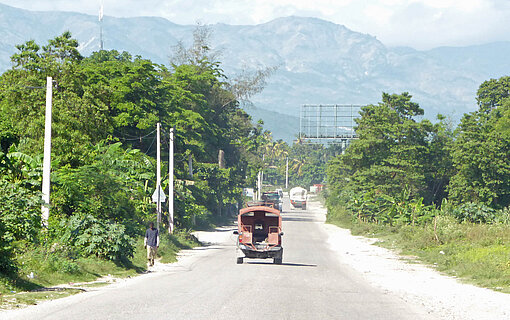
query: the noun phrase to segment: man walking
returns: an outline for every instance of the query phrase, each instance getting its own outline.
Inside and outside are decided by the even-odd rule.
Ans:
[[[153,266],[154,266],[154,260],[156,257],[157,253],[157,249],[159,246],[160,239],[159,238],[159,234],[158,230],[154,228],[154,224],[151,222],[149,225],[149,229],[146,230],[146,232],[144,240],[144,244],[147,250],[148,267]]]

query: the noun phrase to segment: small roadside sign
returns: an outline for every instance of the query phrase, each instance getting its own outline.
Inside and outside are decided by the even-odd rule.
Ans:
[[[164,192],[164,191],[161,186],[159,186],[160,194],[159,193],[160,202],[166,202],[166,196]],[[158,202],[158,189],[156,189],[153,194],[152,197],[152,201],[156,203]]]

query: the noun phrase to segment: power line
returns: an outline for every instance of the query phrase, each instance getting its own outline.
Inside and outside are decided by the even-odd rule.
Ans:
[[[123,140],[126,141],[134,141],[143,139],[149,136],[155,132],[156,132],[156,129],[153,130],[153,131],[143,136],[139,137],[128,138],[118,137],[118,138]],[[115,130],[113,131],[117,133],[117,134],[122,135],[121,133]]]
[[[148,155],[148,153],[154,143],[154,142],[156,138],[156,136],[154,136],[150,145],[146,151],[145,150],[144,154]]]

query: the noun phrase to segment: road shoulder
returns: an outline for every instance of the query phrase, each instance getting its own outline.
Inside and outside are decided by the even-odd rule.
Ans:
[[[510,295],[462,283],[455,278],[443,275],[430,267],[413,262],[409,257],[401,256],[391,250],[374,245],[377,239],[353,236],[350,231],[330,224],[323,224],[323,228],[328,235],[329,248],[335,252],[340,263],[347,265],[361,274],[370,284],[387,292],[397,296],[407,303],[424,306],[428,313],[440,319],[510,319]],[[327,211],[316,201],[313,208],[324,215]]]
[[[94,281],[85,283],[73,283],[73,286],[66,284],[54,286],[57,288],[69,287],[73,289],[80,289],[79,293],[69,296],[63,297],[53,296],[39,301],[35,304],[21,307],[16,309],[0,310],[0,319],[7,319],[30,318],[37,319],[37,315],[42,311],[57,308],[62,309],[77,303],[82,303],[88,299],[101,294],[107,293],[117,288],[128,287],[151,278],[163,277],[170,273],[186,272],[192,269],[197,260],[213,253],[218,246],[231,245],[235,243],[232,239],[233,235],[231,226],[219,227],[211,231],[197,231],[193,233],[203,245],[199,247],[179,251],[177,255],[177,262],[169,263],[162,263],[156,261],[155,266],[150,268],[146,273],[141,274],[131,277],[126,277],[122,278],[109,275]],[[104,284],[101,286],[93,286],[98,283]]]

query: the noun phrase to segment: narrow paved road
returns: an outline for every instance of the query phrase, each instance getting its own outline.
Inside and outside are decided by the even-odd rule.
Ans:
[[[17,319],[252,319],[430,319],[419,306],[408,305],[401,300],[377,289],[371,288],[357,272],[340,263],[334,253],[327,246],[327,236],[321,227],[325,217],[315,210],[288,210],[288,202],[284,208],[284,264],[274,266],[271,260],[245,259],[243,266],[235,263],[235,242],[230,230],[225,232],[223,239],[229,239],[219,245],[203,248],[167,270],[145,275],[118,285],[114,285],[97,291],[48,302],[9,315]]]

